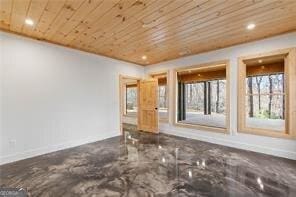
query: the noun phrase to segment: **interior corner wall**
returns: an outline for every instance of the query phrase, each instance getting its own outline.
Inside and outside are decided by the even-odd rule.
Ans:
[[[237,83],[238,61],[238,57],[267,52],[285,48],[296,47],[296,32],[293,32],[261,40],[213,51],[181,58],[174,60],[148,66],[145,67],[145,73],[147,77],[150,73],[167,70],[169,70],[170,75],[169,88],[169,109],[170,113],[169,118],[170,119],[169,124],[166,123],[160,124],[160,131],[165,133],[196,139],[227,146],[249,150],[268,154],[292,159],[296,160],[296,140],[275,138],[239,133],[237,131]],[[199,130],[177,127],[173,125],[173,118],[172,109],[174,105],[173,100],[173,77],[174,69],[189,66],[212,62],[226,59],[230,60],[230,134],[223,134]]]
[[[6,163],[42,154],[115,136],[120,135],[119,116],[119,74],[137,77],[142,77],[145,69],[141,66],[75,50],[7,33],[0,32],[0,59],[1,67],[0,80],[1,123],[0,138],[0,164]]]

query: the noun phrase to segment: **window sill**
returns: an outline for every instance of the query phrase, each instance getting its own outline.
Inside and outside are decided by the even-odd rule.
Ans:
[[[216,132],[218,133],[229,134],[228,129],[226,128],[221,128],[208,126],[200,125],[189,124],[177,122],[178,123],[174,123],[175,126],[180,127],[194,129],[196,130]]]

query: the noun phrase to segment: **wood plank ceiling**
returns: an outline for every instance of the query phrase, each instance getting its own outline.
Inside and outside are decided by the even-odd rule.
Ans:
[[[296,0],[290,0],[171,0],[0,0],[0,30],[11,32],[81,50],[143,65],[147,65],[203,52],[263,38],[296,30]],[[247,23],[255,23],[256,27],[253,31],[246,30]],[[29,26],[24,23],[27,18],[32,19],[35,25]],[[146,60],[142,59],[143,55],[147,56]]]

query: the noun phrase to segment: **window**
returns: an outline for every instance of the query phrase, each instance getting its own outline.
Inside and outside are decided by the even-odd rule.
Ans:
[[[221,128],[225,128],[225,111],[226,93],[225,80],[214,80],[210,81],[207,81],[192,83],[185,84],[185,104],[186,108],[185,112],[186,114],[181,122],[200,125],[211,126]]]
[[[130,85],[126,85],[126,110],[125,114],[128,115],[132,115],[136,116],[137,112],[137,86],[136,84],[132,84]]]
[[[292,96],[295,96],[295,90],[290,85],[293,79],[295,81],[295,67],[290,66],[288,62],[292,62],[290,58],[293,56],[294,50],[281,50],[281,51],[263,55],[240,58],[239,73],[238,109],[239,113],[238,123],[238,127],[239,132],[245,132],[276,137],[288,137],[294,134],[292,128],[296,128],[294,123],[290,121],[292,116],[296,120],[294,97],[291,101]]]
[[[159,108],[159,114],[160,118],[166,118],[167,116],[168,111],[167,102],[167,86],[165,85],[159,85],[158,89],[158,93],[159,99],[158,98]]]
[[[160,120],[167,120],[168,118],[168,94],[167,77],[167,72],[162,73],[153,74],[149,75],[153,78],[159,79],[158,80],[158,106],[159,116]]]
[[[228,125],[228,103],[227,99],[228,95],[227,78],[227,71],[228,63],[224,60],[221,64],[216,63],[203,66],[199,66],[192,68],[178,70],[176,73],[177,81],[177,108],[176,121],[177,125],[188,125],[206,128],[210,130],[216,130],[226,132]]]
[[[279,73],[269,74],[257,76],[247,76],[246,81],[246,88],[247,92],[246,97],[247,102],[246,107],[247,108],[246,113],[247,118],[246,121],[246,126],[254,128],[262,128],[269,129],[277,131],[285,131],[285,98],[284,77],[284,73],[280,72]]]

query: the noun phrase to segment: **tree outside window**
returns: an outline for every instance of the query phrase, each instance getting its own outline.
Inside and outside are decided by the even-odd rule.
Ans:
[[[137,87],[128,87],[127,85],[126,90],[126,114],[129,115],[135,114],[137,111]]]
[[[271,74],[255,76],[250,76],[246,78],[246,106],[247,124],[252,127],[264,127],[264,125],[272,125],[274,130],[283,130],[285,117],[285,100],[284,73],[280,73],[276,74]]]

